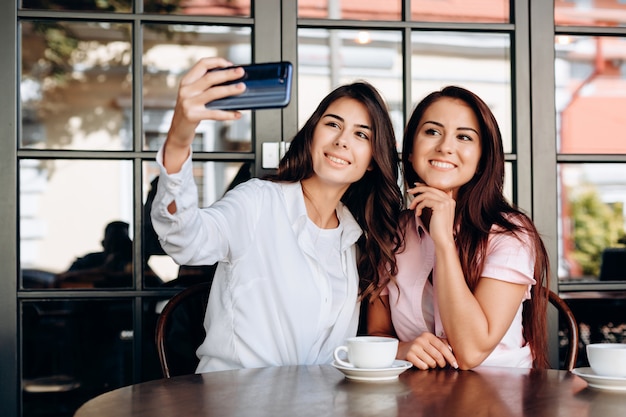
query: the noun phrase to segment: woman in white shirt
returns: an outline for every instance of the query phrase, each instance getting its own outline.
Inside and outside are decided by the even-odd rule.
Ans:
[[[378,281],[379,265],[396,266],[392,250],[398,243],[397,220],[402,204],[402,197],[398,184],[398,158],[391,121],[384,100],[371,85],[361,82],[339,87],[324,98],[310,118],[294,138],[275,175],[267,179],[252,179],[238,186],[208,208],[199,208],[192,174],[191,145],[197,125],[202,119],[231,120],[241,117],[239,112],[206,109],[204,103],[245,91],[242,84],[216,86],[224,82],[240,78],[244,74],[241,68],[222,71],[209,70],[232,65],[221,58],[206,58],[197,63],[181,80],[173,121],[166,141],[156,157],[162,169],[152,211],[153,224],[163,248],[178,264],[195,265],[219,263],[213,282],[205,319],[206,339],[197,351],[200,361],[197,373],[227,369],[331,362],[333,349],[357,331],[361,290]]]

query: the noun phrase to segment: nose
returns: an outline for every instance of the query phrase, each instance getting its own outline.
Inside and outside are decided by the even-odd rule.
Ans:
[[[454,150],[455,142],[454,134],[445,134],[443,135],[442,135],[438,144],[436,150],[443,153],[450,153]]]
[[[348,137],[349,133],[348,132],[344,130],[336,136],[334,143],[335,146],[340,147],[346,149],[349,147],[348,142],[349,138]]]

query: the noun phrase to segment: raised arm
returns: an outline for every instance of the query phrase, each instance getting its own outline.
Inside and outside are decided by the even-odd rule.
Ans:
[[[179,88],[172,122],[164,145],[163,163],[168,174],[179,172],[185,160],[189,157],[191,144],[195,136],[195,131],[201,120],[233,120],[241,117],[240,112],[234,111],[210,110],[205,107],[205,103],[224,97],[242,93],[245,89],[245,85],[240,83],[224,86],[217,86],[218,84],[237,79],[243,76],[243,68],[236,68],[225,71],[210,71],[232,65],[231,63],[221,58],[204,58],[194,65],[181,80]],[[176,213],[176,205],[173,201],[168,208],[169,213]]]

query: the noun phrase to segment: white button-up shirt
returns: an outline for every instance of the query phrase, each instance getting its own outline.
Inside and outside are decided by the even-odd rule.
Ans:
[[[200,361],[197,373],[219,370],[285,365],[330,363],[334,348],[356,334],[359,310],[356,258],[356,242],[362,231],[348,209],[340,203],[336,211],[342,228],[339,253],[341,270],[333,273],[345,275],[347,286],[334,326],[328,328],[329,315],[337,301],[323,259],[318,259],[313,238],[307,230],[307,214],[300,182],[281,183],[252,179],[238,186],[208,208],[199,209],[196,185],[193,180],[191,155],[178,173],[168,175],[162,166],[162,148],[156,157],[161,169],[158,187],[151,213],[154,227],[163,248],[177,263],[188,265],[206,265],[219,262],[211,289],[204,323],[207,337],[197,351]],[[171,215],[166,208],[173,200],[178,210]]]

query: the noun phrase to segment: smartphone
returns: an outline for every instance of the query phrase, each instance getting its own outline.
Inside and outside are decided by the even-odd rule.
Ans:
[[[291,97],[292,74],[293,70],[291,62],[280,62],[262,63],[240,66],[246,71],[242,78],[221,84],[226,85],[242,82],[246,83],[246,90],[241,94],[227,97],[206,103],[206,108],[210,109],[233,110],[263,109],[274,108],[282,108],[288,105]],[[215,70],[222,70],[228,68],[221,68]]]

